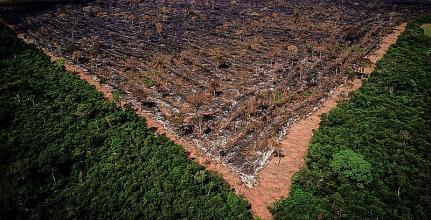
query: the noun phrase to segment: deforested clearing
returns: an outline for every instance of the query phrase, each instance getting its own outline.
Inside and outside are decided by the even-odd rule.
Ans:
[[[349,81],[370,64],[363,58],[377,47],[383,37],[403,21],[411,17],[415,10],[410,8],[377,7],[361,2],[353,4],[340,1],[184,1],[88,1],[81,4],[64,4],[38,8],[18,7],[4,11],[7,22],[30,41],[56,56],[61,57],[80,67],[116,92],[117,96],[133,108],[143,111],[181,139],[187,140],[204,153],[235,170],[248,185],[254,185],[256,172],[262,168],[273,153],[277,152],[278,146],[292,123],[312,112],[338,86]]]

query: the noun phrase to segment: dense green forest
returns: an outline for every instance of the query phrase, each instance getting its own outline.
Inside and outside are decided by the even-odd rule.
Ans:
[[[188,160],[186,152],[163,136],[156,136],[146,126],[145,120],[128,111],[123,111],[107,100],[93,88],[73,74],[66,72],[60,63],[51,63],[47,56],[33,46],[25,44],[17,38],[8,28],[0,26],[0,162],[0,219],[21,218],[112,218],[177,219],[181,218],[198,219],[251,219],[248,204],[229,190],[228,186],[217,176],[204,170],[194,162]]]
[[[341,104],[323,117],[320,127],[314,134],[306,160],[306,166],[295,176],[290,196],[274,205],[271,210],[277,219],[331,219],[335,218],[352,219],[431,219],[431,72],[431,37],[425,35],[420,27],[422,23],[431,22],[431,16],[414,19],[408,26],[406,32],[401,35],[397,43],[379,63],[375,72],[359,91],[353,92],[351,100]]]

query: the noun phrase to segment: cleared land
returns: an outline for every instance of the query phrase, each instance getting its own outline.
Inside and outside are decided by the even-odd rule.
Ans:
[[[400,12],[392,8],[347,4],[336,1],[306,1],[175,1],[162,3],[150,1],[139,3],[132,1],[107,1],[82,4],[68,4],[36,9],[18,8],[4,11],[9,23],[40,47],[81,67],[114,90],[118,90],[131,107],[144,111],[182,139],[191,142],[205,153],[227,165],[240,173],[244,182],[253,184],[255,174],[275,151],[278,155],[279,142],[293,122],[313,111],[340,84],[347,81],[354,71],[369,64],[361,58],[375,49],[383,37],[409,15],[409,11]]]

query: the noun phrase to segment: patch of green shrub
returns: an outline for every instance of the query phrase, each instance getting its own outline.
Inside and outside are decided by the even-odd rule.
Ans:
[[[350,180],[355,181],[359,183],[363,183],[367,184],[367,183],[371,182],[372,178],[371,171],[371,165],[365,160],[364,160],[363,156],[354,152],[350,149],[346,149],[334,154],[333,158],[329,164],[333,172],[338,174],[340,179],[344,178]]]

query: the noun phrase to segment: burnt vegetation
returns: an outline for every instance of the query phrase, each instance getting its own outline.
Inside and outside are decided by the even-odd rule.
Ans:
[[[348,81],[361,68],[358,60],[376,48],[383,36],[412,14],[409,9],[368,2],[355,3],[340,1],[285,1],[215,0],[195,1],[115,1],[109,0],[45,7],[36,12],[25,7],[5,11],[6,17],[16,30],[22,32],[39,46],[80,66],[102,81],[119,90],[132,108],[142,109],[164,124],[178,135],[195,143],[199,148],[248,177],[252,176],[262,166],[292,122],[312,111],[337,86]]]

